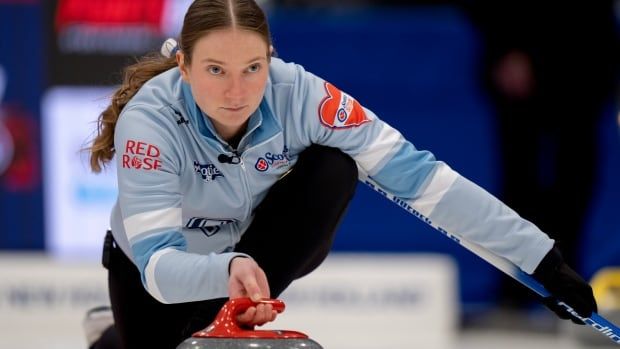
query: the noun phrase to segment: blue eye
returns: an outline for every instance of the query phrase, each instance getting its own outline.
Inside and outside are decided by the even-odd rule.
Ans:
[[[259,71],[261,67],[260,64],[254,64],[249,67],[248,68],[248,72],[254,73]]]
[[[209,73],[213,74],[214,75],[218,75],[222,74],[222,69],[220,67],[216,66],[209,66],[207,69]]]

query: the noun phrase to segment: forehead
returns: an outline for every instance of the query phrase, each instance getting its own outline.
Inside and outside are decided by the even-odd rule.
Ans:
[[[229,29],[214,30],[208,33],[196,41],[193,53],[193,60],[197,59],[199,61],[206,59],[212,59],[230,63],[241,62],[245,62],[249,59],[257,56],[266,57],[268,50],[268,46],[263,37],[258,33],[248,30],[227,28]]]

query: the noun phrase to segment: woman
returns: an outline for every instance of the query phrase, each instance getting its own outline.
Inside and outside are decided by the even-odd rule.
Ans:
[[[96,172],[116,155],[120,196],[113,210],[103,261],[109,271],[109,288],[115,324],[95,346],[100,348],[117,333],[124,347],[174,347],[193,332],[205,328],[228,297],[277,297],[291,282],[315,269],[326,258],[338,225],[353,194],[359,170],[373,178],[385,191],[397,195],[429,223],[480,244],[508,259],[528,273],[534,273],[554,293],[573,304],[580,313],[588,314],[596,308],[589,285],[564,265],[552,239],[483,190],[456,173],[428,152],[416,150],[402,135],[341,90],[298,66],[272,57],[273,49],[264,12],[251,0],[196,0],[187,11],[177,51],[172,57],[148,57],[126,70],[124,81],[99,119],[99,133],[92,145],[91,166]],[[262,324],[275,319],[275,312],[267,305],[259,305],[238,316],[241,323]]]

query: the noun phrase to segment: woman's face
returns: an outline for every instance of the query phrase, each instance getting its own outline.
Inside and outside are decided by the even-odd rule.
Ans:
[[[191,65],[184,64],[183,52],[177,52],[177,59],[183,78],[191,87],[193,96],[197,104],[205,114],[209,116],[216,130],[223,139],[229,140],[240,132],[244,131],[250,116],[258,107],[262,99],[268,75],[269,63],[268,55],[269,49],[264,39],[257,33],[246,30],[232,28],[213,31],[204,36],[196,42],[191,60]]]

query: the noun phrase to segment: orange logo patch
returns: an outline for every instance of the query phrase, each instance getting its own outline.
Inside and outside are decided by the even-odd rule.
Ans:
[[[319,115],[321,123],[325,126],[332,128],[344,128],[355,127],[371,121],[366,115],[361,105],[353,98],[347,94],[341,91],[332,84],[325,82],[325,87],[327,95],[321,102],[319,108]]]

